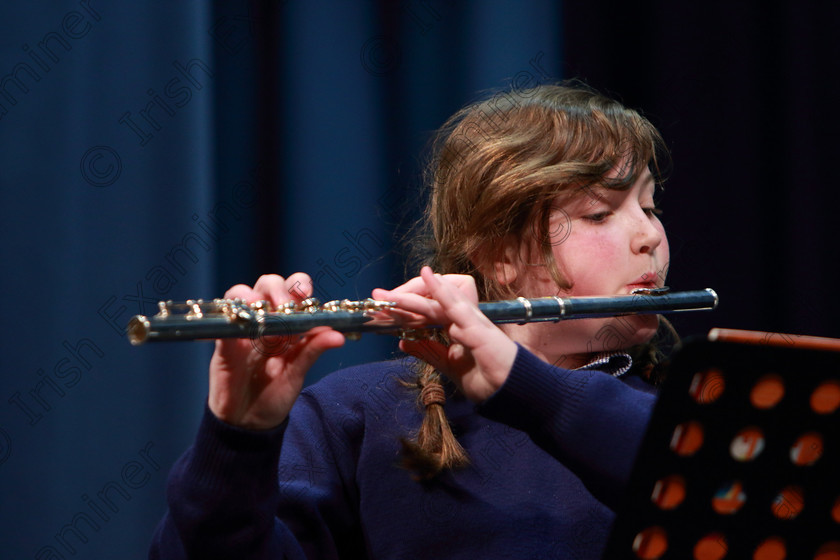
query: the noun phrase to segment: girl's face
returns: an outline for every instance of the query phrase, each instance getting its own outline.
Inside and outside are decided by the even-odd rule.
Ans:
[[[619,191],[596,187],[588,190],[580,197],[554,210],[548,226],[552,236],[554,256],[562,275],[570,282],[572,288],[559,290],[544,266],[525,265],[518,267],[519,285],[524,296],[533,297],[559,295],[563,297],[628,295],[635,288],[663,287],[669,261],[669,249],[665,232],[657,214],[653,199],[655,184],[649,170],[645,170],[629,190]],[[525,324],[521,337],[508,330],[513,337],[551,361],[556,361],[552,356],[563,356],[626,348],[650,340],[659,325],[655,315],[635,316],[565,321],[554,324]]]

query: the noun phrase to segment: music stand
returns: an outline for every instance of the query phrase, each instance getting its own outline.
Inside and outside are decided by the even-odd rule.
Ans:
[[[753,559],[758,560],[808,559],[840,560],[840,352],[840,340],[714,328],[707,339],[688,340],[675,355],[638,455],[623,504],[619,507],[604,559],[687,560]]]

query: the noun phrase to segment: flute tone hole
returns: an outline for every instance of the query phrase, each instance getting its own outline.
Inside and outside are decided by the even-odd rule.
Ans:
[[[810,402],[812,410],[817,414],[826,415],[834,413],[840,406],[840,381],[832,379],[821,383],[814,391],[811,396]]]
[[[840,542],[833,541],[824,544],[817,552],[813,560],[840,560]]]
[[[689,392],[693,399],[701,405],[710,404],[718,400],[724,391],[725,387],[725,380],[721,370],[714,368],[710,368],[695,374],[690,385]]]
[[[821,457],[823,453],[823,438],[818,432],[807,432],[797,438],[790,450],[790,458],[793,463],[798,466],[809,466],[815,464]]]
[[[732,457],[739,462],[747,462],[753,460],[763,451],[765,444],[764,434],[758,427],[749,427],[741,430],[733,439],[730,445],[730,452]]]
[[[728,551],[728,543],[726,537],[721,533],[710,533],[699,540],[696,544],[693,551],[693,556],[695,560],[722,560],[726,555]]]
[[[758,545],[753,554],[753,560],[785,560],[787,552],[785,542],[782,538],[773,536],[766,539]]]
[[[679,475],[671,475],[657,481],[654,486],[651,498],[652,502],[661,509],[666,510],[672,510],[679,506],[684,500],[686,496],[686,488],[685,479]]]
[[[690,456],[696,453],[702,447],[704,439],[704,433],[702,425],[698,422],[693,420],[677,425],[673,433],[670,444],[671,449],[680,456]]]
[[[764,376],[756,382],[751,391],[750,396],[751,403],[755,408],[762,409],[770,409],[777,405],[785,395],[785,388],[783,380],[778,374],[771,373]]]
[[[712,507],[718,514],[725,515],[731,515],[737,513],[746,502],[746,495],[744,491],[742,483],[736,480],[724,484],[716,491],[712,499]]]
[[[788,486],[781,490],[772,503],[771,510],[774,516],[781,520],[787,521],[795,519],[802,511],[805,505],[803,492],[801,487],[795,486]]]
[[[640,560],[657,560],[663,556],[667,550],[668,546],[668,542],[667,535],[664,529],[658,526],[654,526],[643,530],[636,535],[632,547],[633,551]]]

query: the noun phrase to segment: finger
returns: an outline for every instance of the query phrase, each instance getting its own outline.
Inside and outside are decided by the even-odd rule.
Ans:
[[[254,292],[258,295],[259,299],[267,300],[276,306],[290,301],[291,297],[286,288],[286,283],[284,277],[274,274],[268,274],[260,276],[254,286]]]
[[[251,287],[243,284],[238,284],[233,286],[226,291],[224,295],[224,299],[241,299],[247,301],[256,301],[256,297]]]
[[[223,363],[230,364],[245,363],[247,358],[249,368],[257,370],[261,370],[268,359],[272,356],[271,353],[262,351],[254,352],[255,347],[253,341],[245,339],[233,338],[226,338],[222,339],[216,339],[213,360],[219,359]],[[211,367],[211,373],[215,369]]]
[[[237,284],[228,289],[224,294],[224,298],[231,300],[240,299],[250,304],[264,298],[251,287],[243,284]],[[236,360],[236,353],[240,351],[245,345],[241,339],[232,338],[216,340],[216,352],[227,359]]]
[[[291,275],[286,279],[285,284],[286,290],[292,300],[299,302],[312,296],[313,292],[313,283],[310,276],[306,273],[298,272]]]
[[[438,324],[446,318],[438,303],[428,297],[428,290],[422,278],[417,277],[392,290],[377,288],[372,291],[372,298],[379,300],[390,301],[396,303],[396,308],[386,309],[385,313],[401,325],[412,327],[418,327],[429,324]]]
[[[345,341],[345,336],[341,333],[325,326],[313,328],[309,331],[301,338],[299,343],[300,353],[298,357],[307,360],[311,359],[313,362],[323,351],[342,346]]]
[[[288,362],[299,374],[303,374],[308,371],[318,358],[327,350],[334,348],[341,347],[345,343],[345,338],[343,334],[327,327],[316,327],[303,336],[298,343],[294,345],[284,356]]]
[[[424,267],[421,271],[421,276],[427,284],[432,297],[439,302],[443,310],[451,321],[464,328],[476,324],[492,324],[479,310],[476,304],[470,300],[456,287],[449,284],[449,280],[434,274],[430,267]]]
[[[376,288],[372,290],[371,297],[378,300],[388,300],[388,295],[394,291],[380,288]]]
[[[442,322],[448,322],[446,314],[440,304],[435,300],[415,294],[405,293],[392,293],[387,298],[396,303],[398,310],[410,314],[412,321],[417,321],[426,322],[432,324],[439,324]]]
[[[375,289],[383,292],[392,293],[416,293],[422,295],[428,295],[428,290],[424,281],[419,276],[411,279],[399,286],[391,290],[386,290],[379,288]]]
[[[375,320],[389,321],[396,325],[406,328],[417,328],[426,326],[431,324],[429,319],[422,315],[415,313],[396,307],[385,307],[385,308],[367,313]]]
[[[392,290],[382,290],[385,292],[405,292],[416,293],[422,295],[429,295],[429,291],[425,282],[422,277],[422,268],[421,271],[421,275],[414,278],[397,287]],[[474,290],[475,280],[471,275],[457,274],[444,274],[443,278],[460,288],[472,287]],[[429,268],[427,265],[423,268]]]

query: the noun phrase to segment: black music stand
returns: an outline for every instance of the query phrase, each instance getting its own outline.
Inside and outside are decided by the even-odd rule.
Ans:
[[[626,497],[619,510],[603,559],[690,560],[751,559],[760,560],[806,559],[840,560],[840,352],[840,340],[715,329],[709,338],[687,341],[674,357],[633,470]]]

